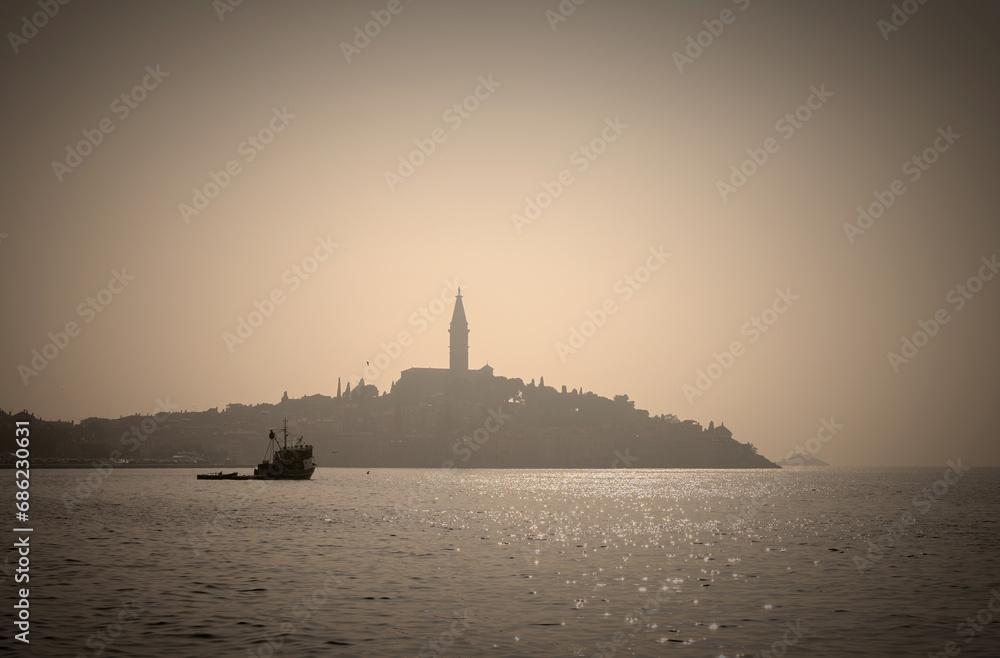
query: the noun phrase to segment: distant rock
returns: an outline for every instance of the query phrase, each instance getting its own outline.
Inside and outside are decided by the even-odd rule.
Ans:
[[[832,465],[814,456],[804,453],[797,453],[791,457],[775,462],[780,466],[815,466],[828,467]]]

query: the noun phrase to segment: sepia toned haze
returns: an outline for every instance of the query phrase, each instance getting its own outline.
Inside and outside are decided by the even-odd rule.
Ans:
[[[199,2],[66,4],[28,39],[7,39],[2,66],[4,143],[0,251],[5,313],[0,405],[51,420],[150,412],[164,396],[188,410],[336,392],[338,377],[355,385],[361,376],[385,392],[407,367],[446,367],[454,288],[460,285],[470,328],[469,367],[492,366],[498,375],[631,398],[639,409],[725,425],[775,461],[816,434],[825,418],[843,426],[818,456],[834,465],[941,465],[960,456],[969,465],[1000,465],[996,424],[1000,282],[988,265],[1000,250],[998,8],[989,2],[911,2],[895,30],[892,3],[622,2],[559,2],[244,2],[236,6]],[[20,35],[37,2],[5,3],[0,26]],[[41,369],[31,362],[71,321],[80,328]],[[110,130],[71,168],[66,154],[103,122]],[[879,207],[890,206],[858,228],[858,208]],[[257,308],[258,327],[237,331]]]

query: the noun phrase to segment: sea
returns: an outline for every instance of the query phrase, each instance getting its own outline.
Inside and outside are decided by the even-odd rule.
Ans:
[[[1000,656],[1000,469],[968,468],[959,463],[931,468],[808,468],[773,470],[580,470],[318,469],[310,481],[202,481],[194,476],[206,469],[32,469],[30,506],[29,533],[5,531],[2,654],[14,656],[258,656],[897,656]],[[30,644],[14,641],[18,588],[29,588]],[[12,580],[19,557],[14,541],[29,535],[30,583],[17,585]],[[0,490],[9,501],[15,497],[9,474]]]

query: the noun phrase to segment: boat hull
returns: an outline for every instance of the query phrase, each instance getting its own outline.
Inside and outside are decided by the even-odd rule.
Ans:
[[[254,479],[275,480],[307,480],[311,478],[315,469],[311,469],[307,471],[299,472],[288,472],[287,470],[282,472],[274,472],[269,468],[262,471],[258,467],[250,478]]]
[[[196,479],[203,480],[222,480],[239,479],[240,476],[235,472],[228,474],[217,473],[211,474],[198,474]]]
[[[213,474],[201,474],[197,475],[197,480],[252,480],[310,480],[314,471],[300,473],[282,473],[278,474],[266,473],[255,473],[251,475],[241,475],[235,474],[220,476]]]

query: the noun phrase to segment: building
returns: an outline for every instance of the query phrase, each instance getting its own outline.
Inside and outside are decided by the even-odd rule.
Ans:
[[[493,377],[493,370],[488,364],[477,370],[469,370],[469,328],[460,287],[459,288],[449,329],[450,338],[449,353],[449,368],[410,368],[402,372],[400,378],[395,384],[393,392],[400,400],[410,403],[416,403],[442,396],[461,398],[465,392],[472,390],[479,381]]]
[[[461,289],[459,286],[456,298],[454,311],[449,330],[450,338],[450,349],[449,369],[454,372],[464,372],[468,370],[469,330],[461,294]]]

